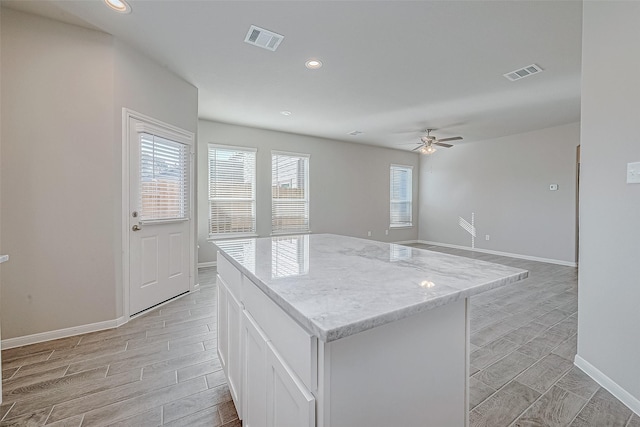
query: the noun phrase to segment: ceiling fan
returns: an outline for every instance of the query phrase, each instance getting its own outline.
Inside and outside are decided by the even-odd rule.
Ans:
[[[435,129],[427,129],[426,131],[427,135],[420,138],[419,146],[413,149],[412,151],[418,151],[424,154],[428,155],[433,154],[437,150],[434,145],[440,146],[445,148],[449,148],[454,145],[445,143],[446,141],[462,140],[463,138],[459,136],[439,139],[429,133]]]

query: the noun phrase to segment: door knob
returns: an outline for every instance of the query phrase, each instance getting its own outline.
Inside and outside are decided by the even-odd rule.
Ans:
[[[133,225],[132,230],[133,231],[140,231],[141,229],[141,227],[140,226],[136,224],[137,225]]]

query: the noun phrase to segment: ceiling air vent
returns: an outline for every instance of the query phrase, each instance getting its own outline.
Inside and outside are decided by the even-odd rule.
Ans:
[[[502,75],[510,81],[515,81],[533,75],[544,70],[534,63],[530,65],[525,67]]]
[[[268,50],[275,51],[284,38],[284,36],[253,25],[252,25],[249,30],[245,38],[245,42]]]

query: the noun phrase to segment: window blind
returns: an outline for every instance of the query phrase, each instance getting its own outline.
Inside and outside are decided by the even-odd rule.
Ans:
[[[412,168],[409,166],[391,165],[390,170],[390,227],[405,227],[412,226]]]
[[[256,229],[256,150],[250,148],[228,147],[209,145],[209,202],[210,236],[220,237],[226,234],[242,234],[255,233]]]
[[[292,233],[309,231],[309,196],[308,192],[309,176],[309,156],[278,153],[272,153],[272,233]]]
[[[187,145],[147,133],[140,133],[140,186],[139,191],[140,217],[141,221],[184,219],[188,218],[189,196],[188,192],[189,168],[189,150]]]

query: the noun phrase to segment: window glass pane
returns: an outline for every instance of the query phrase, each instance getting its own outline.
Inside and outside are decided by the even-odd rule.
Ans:
[[[176,219],[185,219],[188,215],[188,181],[189,173],[188,168],[189,151],[187,145],[146,133],[140,133],[140,215],[141,221]]]
[[[390,169],[390,226],[412,226],[412,167],[392,165]]]
[[[308,170],[309,160],[308,156],[300,155],[272,154],[272,232],[304,232],[309,231],[309,219]]]
[[[256,227],[256,208],[255,185],[256,155],[255,150],[240,148],[221,147],[211,145],[209,149],[209,203],[210,235],[217,236],[224,234],[249,233],[255,233]]]

